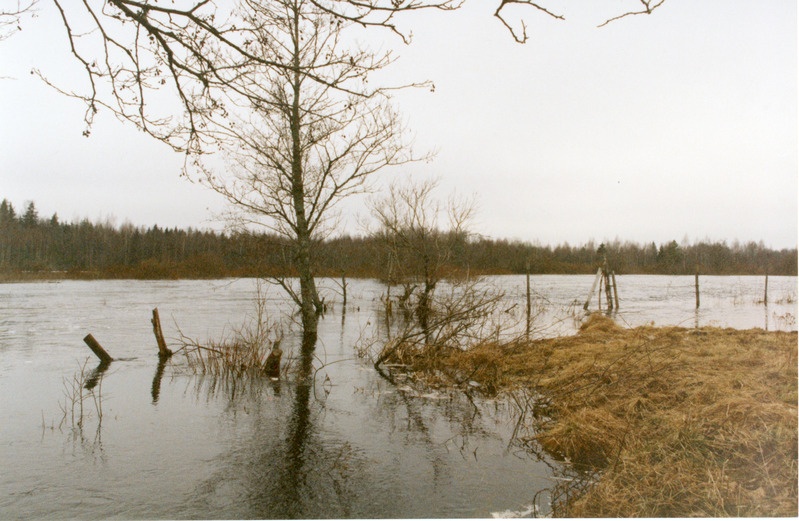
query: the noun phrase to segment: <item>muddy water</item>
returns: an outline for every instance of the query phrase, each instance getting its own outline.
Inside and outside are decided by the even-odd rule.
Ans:
[[[516,411],[509,403],[471,399],[461,394],[422,394],[387,382],[355,356],[354,347],[377,323],[377,301],[384,288],[371,281],[350,281],[347,317],[336,307],[321,323],[314,386],[253,384],[234,387],[185,374],[176,364],[159,368],[149,320],[152,307],[159,307],[166,337],[177,337],[177,327],[193,339],[221,338],[253,310],[254,280],[228,281],[77,281],[0,285],[0,518],[106,518],[489,517],[495,513],[526,512],[538,493],[552,487],[560,472],[557,464],[528,455],[511,443]],[[695,312],[692,277],[618,277],[621,310],[615,319],[630,326],[643,323],[796,329],[796,277],[770,277],[768,308],[762,305],[763,278],[753,277],[701,278],[702,308]],[[573,333],[593,277],[533,277],[535,335]],[[97,363],[81,339],[89,332],[116,358],[84,404],[83,416],[69,401],[71,382],[82,366]],[[519,319],[524,299],[524,277],[496,277],[490,283],[505,290],[508,319]],[[270,313],[277,316],[287,305],[277,289],[268,291]],[[545,513],[547,498],[545,491],[537,497]]]

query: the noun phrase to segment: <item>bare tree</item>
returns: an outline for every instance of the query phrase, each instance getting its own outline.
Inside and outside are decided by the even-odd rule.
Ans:
[[[215,149],[222,151],[229,160],[222,171],[199,156],[192,164],[192,170],[206,184],[233,203],[238,224],[264,226],[289,239],[292,246],[288,260],[299,281],[299,288],[294,287],[290,278],[276,278],[300,308],[304,333],[315,334],[318,315],[323,309],[314,279],[314,243],[326,235],[337,204],[343,199],[364,190],[370,177],[381,169],[414,160],[403,140],[404,131],[397,115],[391,106],[390,89],[368,87],[368,76],[392,63],[392,55],[342,45],[342,32],[349,23],[331,15],[311,0],[245,0],[240,7],[249,15],[249,37],[246,52],[264,59],[240,71],[236,91],[223,99],[231,106],[224,125],[219,125],[209,135]]]
[[[400,307],[413,311],[423,331],[427,330],[433,305],[432,301],[435,290],[440,281],[446,278],[453,279],[458,271],[451,263],[456,249],[464,244],[468,237],[466,225],[474,210],[473,202],[461,202],[451,199],[446,208],[434,198],[435,181],[429,180],[418,184],[392,185],[386,197],[372,202],[372,213],[379,227],[374,233],[385,245],[388,258],[388,269],[387,278],[390,283],[398,283],[404,286],[405,290],[399,301]]]
[[[399,304],[407,313],[407,319],[375,356],[375,367],[387,360],[404,361],[406,356],[428,355],[447,349],[463,349],[496,337],[506,318],[497,316],[503,293],[490,285],[484,284],[479,277],[472,277],[465,268],[454,263],[469,239],[468,223],[475,210],[474,202],[451,197],[445,204],[436,199],[434,192],[437,185],[435,181],[429,180],[416,184],[392,185],[385,197],[372,202],[372,212],[379,228],[372,233],[384,244],[388,259],[388,283],[403,285],[404,293],[399,298]]]

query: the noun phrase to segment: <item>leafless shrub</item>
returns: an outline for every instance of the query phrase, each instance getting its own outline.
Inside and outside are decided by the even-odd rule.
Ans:
[[[455,255],[469,241],[468,223],[475,210],[475,201],[451,198],[444,204],[435,196],[436,180],[427,180],[416,184],[392,185],[386,196],[371,203],[372,213],[378,228],[371,233],[383,244],[388,268],[385,278],[389,286],[384,302],[387,327],[386,341],[380,350],[373,355],[376,367],[384,362],[401,363],[409,356],[434,355],[448,349],[464,349],[492,338],[496,339],[512,320],[508,313],[503,316],[501,306],[503,293],[470,276],[469,270],[454,263]],[[391,331],[394,303],[401,314],[396,326],[397,331]],[[391,296],[391,285],[399,285],[403,292],[397,297]]]
[[[376,367],[389,360],[395,363],[406,363],[407,357],[424,356],[432,356],[447,350],[464,349],[501,335],[502,331],[507,325],[501,311],[502,293],[495,289],[481,284],[478,280],[470,280],[442,285],[428,304],[429,308],[426,323],[421,323],[417,320],[404,320],[399,327],[381,347],[374,357]]]
[[[94,411],[100,425],[103,417],[102,404],[102,373],[105,368],[101,366],[91,371],[87,368],[89,357],[70,378],[63,377],[63,402],[58,402],[62,413],[62,417],[58,427],[68,426],[72,429],[82,430],[85,421]],[[94,406],[93,410],[84,405],[89,399]],[[95,384],[89,384],[93,380]]]

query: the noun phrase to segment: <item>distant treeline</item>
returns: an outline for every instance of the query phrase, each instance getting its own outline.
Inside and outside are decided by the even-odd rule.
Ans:
[[[235,233],[231,234],[200,230],[93,223],[88,220],[72,223],[61,222],[58,217],[40,218],[32,201],[20,215],[5,198],[0,205],[0,275],[6,279],[34,277],[105,278],[211,278],[234,276],[269,276],[293,274],[289,243],[282,238],[267,234]],[[693,274],[699,265],[700,273],[711,275],[750,274],[797,275],[797,249],[772,250],[753,242],[742,244],[710,243],[680,244],[675,241],[658,245],[615,241],[601,244],[543,246],[517,241],[478,238],[463,241],[449,260],[453,268],[475,274],[510,274],[514,273],[563,274],[594,273],[605,257],[616,274]],[[379,239],[344,236],[327,240],[317,245],[316,263],[318,276],[384,277],[388,259]]]

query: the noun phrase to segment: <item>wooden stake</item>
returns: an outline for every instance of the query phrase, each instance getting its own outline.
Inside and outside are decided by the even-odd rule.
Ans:
[[[764,305],[768,305],[768,273],[766,273],[765,278],[764,300]]]
[[[602,281],[605,277],[605,276],[604,272],[599,278],[599,288],[596,293],[596,304],[599,309],[599,311],[602,311]]]
[[[602,271],[600,267],[597,272],[596,277],[593,284],[584,306],[584,310],[588,310],[589,304],[595,290],[600,280]]]
[[[101,363],[109,363],[114,360],[97,341],[91,334],[88,334],[83,340],[90,348],[99,359],[100,359]]]
[[[614,293],[614,297],[615,307],[617,311],[619,309],[619,305],[618,294],[615,276],[615,272],[612,271],[611,274],[613,291]]]
[[[607,258],[603,254],[603,263],[602,268],[603,278],[607,303],[607,307],[609,311],[614,309],[612,297],[611,281],[608,266]]]
[[[346,278],[344,274],[342,274],[342,283],[343,301],[342,305],[343,309],[343,312],[346,312],[347,300],[347,285]]]
[[[531,294],[530,271],[529,261],[526,265],[526,333],[529,338],[531,328]]]
[[[163,336],[158,309],[154,308],[152,312],[153,317],[151,320],[159,351],[159,356],[165,358],[169,357],[173,354],[171,350],[167,348],[167,346]]]
[[[700,305],[700,301],[699,280],[699,266],[696,267],[695,280],[695,291],[696,305],[696,309],[699,309]]]

